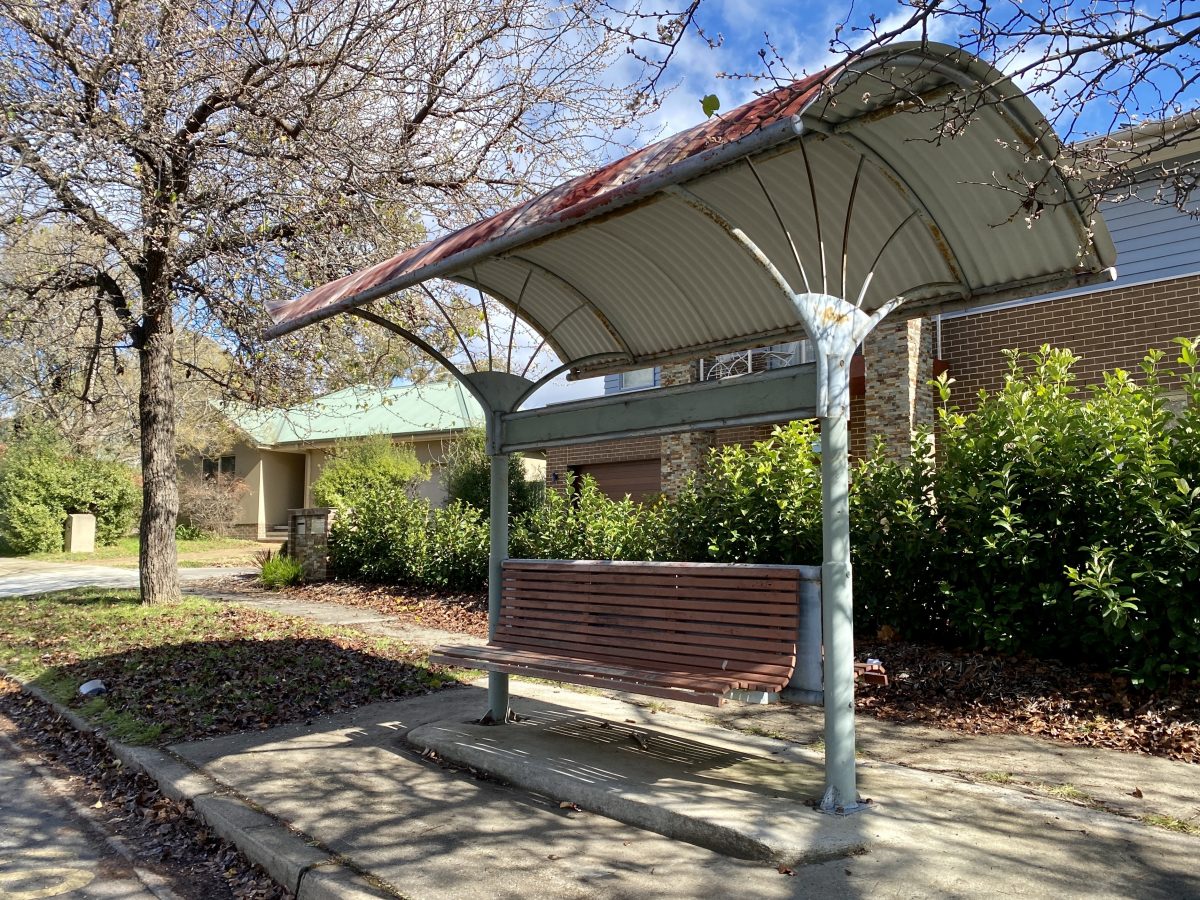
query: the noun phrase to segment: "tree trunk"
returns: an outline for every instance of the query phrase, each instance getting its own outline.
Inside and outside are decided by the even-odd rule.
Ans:
[[[179,505],[176,464],[175,403],[172,366],[175,339],[170,304],[165,302],[157,315],[148,314],[144,317],[139,352],[140,374],[139,410],[143,495],[140,535],[139,567],[142,603],[147,604],[169,602],[180,597],[175,532]]]

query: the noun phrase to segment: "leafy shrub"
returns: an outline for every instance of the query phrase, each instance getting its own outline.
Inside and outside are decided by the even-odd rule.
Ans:
[[[389,493],[411,495],[417,483],[429,477],[428,469],[419,462],[411,445],[397,445],[386,435],[377,435],[361,440],[349,441],[339,445],[312,485],[312,493],[315,504],[344,510],[360,506],[370,498]]]
[[[856,466],[852,477],[850,504],[856,626],[873,632],[880,626],[902,627],[907,638],[935,641],[948,639],[957,632],[948,628],[940,565],[944,555],[943,534],[938,526],[934,460],[932,453],[933,434],[927,430],[914,437],[911,456],[901,463],[886,457],[881,439],[877,439],[868,456]]]
[[[204,531],[196,526],[180,522],[176,525],[175,536],[177,541],[194,541],[203,539],[206,536]]]
[[[64,524],[68,513],[92,513],[96,518],[97,542],[102,545],[114,543],[128,533],[136,523],[140,501],[140,493],[131,470],[117,463],[72,455],[58,439],[46,433],[33,433],[13,443],[0,461],[0,544],[15,553],[51,552],[62,549]]]
[[[729,445],[713,450],[701,472],[680,495],[675,513],[681,559],[740,562],[811,564],[821,559],[821,488],[819,456],[813,451],[819,435],[814,422],[799,421],[776,427],[769,438],[749,446]]]
[[[608,498],[598,487],[590,475],[576,481],[575,476],[568,476],[563,489],[546,491],[543,503],[515,521],[510,534],[510,549],[513,556],[529,558],[565,559],[612,559],[645,560],[671,558],[675,542],[670,533],[671,519],[669,507],[661,498],[653,504],[639,504],[626,497],[616,500]]]
[[[450,501],[459,501],[481,511],[486,519],[489,514],[490,506],[491,461],[487,455],[485,435],[483,429],[473,428],[460,433],[451,443],[443,461],[447,493]],[[509,514],[513,517],[520,517],[539,505],[544,495],[544,481],[526,479],[522,453],[514,453],[509,456]]]
[[[335,518],[329,535],[332,572],[336,577],[359,578],[376,583],[421,583],[418,579],[425,570],[425,559],[428,547],[429,504],[426,500],[390,490],[377,484],[361,495],[355,505]]]
[[[415,579],[420,584],[451,589],[478,590],[486,586],[487,581],[490,538],[489,533],[489,521],[481,510],[457,501],[444,508],[433,510],[428,520],[428,538],[422,571],[416,574]]]
[[[1196,675],[1195,659],[1200,650],[1200,611],[1193,600],[1200,592],[1200,393],[1196,341],[1181,341],[1178,363],[1186,401],[1177,413],[1167,402],[1161,352],[1151,352],[1143,363],[1141,383],[1117,369],[1085,392],[1075,387],[1073,354],[1045,347],[1033,354],[1011,354],[1005,386],[966,415],[949,403],[949,384],[942,382],[940,457],[935,470],[916,457],[900,464],[878,459],[859,470],[855,488],[859,555],[855,580],[875,622],[895,625],[908,634],[1069,660],[1128,672],[1137,681],[1158,683],[1176,674]]]
[[[303,580],[303,568],[300,562],[289,556],[281,554],[273,554],[264,560],[261,567],[260,580],[267,588],[276,589],[296,585]]]
[[[223,536],[229,533],[230,527],[237,519],[242,499],[249,488],[243,480],[227,476],[216,476],[207,478],[182,478],[179,483],[179,515],[176,533],[177,539],[198,539],[208,536]]]

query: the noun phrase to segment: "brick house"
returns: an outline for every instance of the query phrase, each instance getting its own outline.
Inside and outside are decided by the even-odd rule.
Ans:
[[[1118,251],[1118,279],[1105,286],[966,308],[929,317],[887,319],[867,338],[852,367],[851,454],[862,455],[875,435],[881,436],[891,453],[905,454],[914,428],[935,418],[934,395],[927,382],[943,369],[954,379],[953,401],[965,410],[974,407],[979,391],[1000,388],[1006,369],[1004,349],[1034,350],[1046,343],[1070,349],[1083,358],[1075,369],[1081,385],[1099,381],[1104,371],[1118,367],[1134,372],[1150,347],[1170,351],[1173,337],[1200,335],[1200,219],[1171,205],[1132,197],[1105,203],[1102,211]],[[561,484],[568,473],[592,475],[605,494],[643,499],[659,492],[673,494],[713,447],[762,439],[770,433],[770,424],[549,449],[545,466],[549,485]],[[674,365],[605,377],[604,394],[668,386],[807,362],[806,341]],[[1200,149],[1193,140],[1156,163],[1191,167],[1200,159]]]

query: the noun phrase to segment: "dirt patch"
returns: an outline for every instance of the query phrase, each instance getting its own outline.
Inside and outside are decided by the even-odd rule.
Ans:
[[[1089,672],[1059,662],[944,649],[905,643],[874,644],[861,640],[858,652],[883,660],[892,683],[887,687],[863,685],[858,690],[858,709],[885,720],[930,725],[967,734],[1018,733],[1082,745],[1148,754],[1191,763],[1200,763],[1200,685],[1187,681],[1158,693],[1135,689],[1126,678],[1106,673]]]

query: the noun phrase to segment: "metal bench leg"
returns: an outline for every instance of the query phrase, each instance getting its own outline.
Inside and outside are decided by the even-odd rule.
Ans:
[[[509,544],[508,509],[509,483],[509,455],[496,453],[490,456],[491,469],[490,494],[490,535],[488,597],[488,641],[494,640],[499,623],[502,591],[502,562],[508,558]],[[509,719],[509,677],[506,673],[489,672],[488,713],[484,718],[495,724],[505,724]]]

